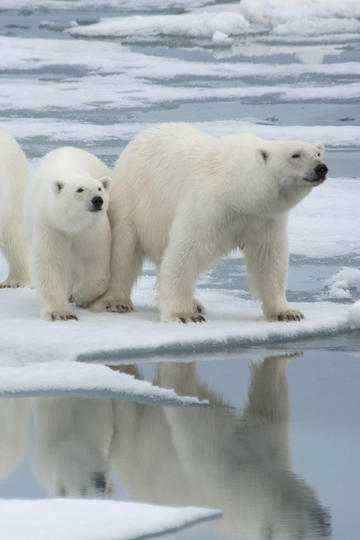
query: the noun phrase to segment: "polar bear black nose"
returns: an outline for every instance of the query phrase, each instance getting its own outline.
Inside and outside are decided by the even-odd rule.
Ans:
[[[92,205],[95,210],[100,210],[103,204],[103,200],[102,197],[98,196],[94,196],[91,200]]]
[[[321,163],[314,168],[314,170],[316,174],[319,178],[324,179],[328,171],[328,170],[327,166],[323,163]]]

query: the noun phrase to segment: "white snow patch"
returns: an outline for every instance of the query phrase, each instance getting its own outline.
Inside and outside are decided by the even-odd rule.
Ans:
[[[352,329],[359,329],[360,325],[360,300],[359,300],[351,306],[351,307],[348,314],[348,318],[350,325]]]
[[[228,35],[234,35],[251,31],[251,25],[239,11],[232,10],[212,13],[207,11],[200,11],[193,13],[189,13],[174,15],[162,15],[123,17],[102,18],[100,22],[84,26],[79,26],[67,29],[66,31],[73,36],[99,37],[122,37],[138,35],[147,36],[155,35],[179,36],[184,37],[211,38],[214,33],[219,31]]]
[[[253,133],[268,140],[304,140],[311,143],[322,142],[328,148],[358,148],[360,144],[360,125],[333,125],[315,126],[300,125],[288,126],[258,123],[255,119],[235,119],[230,121],[196,122],[191,124],[197,128],[219,137],[237,133]],[[35,137],[45,137],[49,140],[60,142],[64,140],[73,142],[81,145],[86,141],[100,141],[115,140],[128,141],[141,131],[156,125],[152,123],[131,123],[123,122],[110,125],[103,125],[84,122],[78,123],[34,117],[26,118],[0,118],[0,124],[2,128],[19,140]]]
[[[326,297],[334,299],[351,299],[352,297],[351,289],[356,288],[360,286],[360,270],[356,268],[343,267],[344,268],[328,279],[324,283],[326,290]]]
[[[155,277],[141,276],[133,297],[137,311],[129,314],[104,313],[96,314],[84,309],[73,308],[80,321],[48,322],[39,319],[39,309],[34,290],[1,290],[0,319],[0,353],[3,366],[33,363],[93,359],[130,358],[138,355],[167,353],[176,351],[184,352],[225,349],[233,346],[285,341],[312,336],[348,331],[350,327],[348,317],[349,306],[330,302],[299,303],[295,306],[305,313],[306,320],[300,323],[270,323],[262,320],[261,308],[257,302],[234,297],[232,293],[219,290],[201,289],[197,290],[197,297],[208,308],[208,323],[198,324],[160,323],[156,307]]]
[[[135,503],[112,501],[67,499],[55,499],[51,500],[0,500],[1,523],[0,528],[2,537],[11,540],[112,540],[128,540],[154,536],[178,530],[203,521],[221,517],[221,511],[194,507],[174,507]]]

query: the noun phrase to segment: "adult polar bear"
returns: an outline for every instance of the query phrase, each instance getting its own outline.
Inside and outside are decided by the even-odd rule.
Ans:
[[[29,173],[26,157],[15,139],[4,131],[0,129],[0,249],[4,254],[9,264],[9,277],[0,284],[0,288],[30,286],[31,276],[28,249],[23,226],[23,201]]]
[[[70,309],[69,300],[81,306],[86,307],[107,289],[109,277],[111,234],[107,212],[111,182],[108,169],[100,160],[88,152],[72,147],[62,147],[49,153],[41,159],[27,189],[25,199],[25,224],[30,235],[33,278],[41,306],[41,317],[47,320],[59,320],[78,319]]]
[[[289,306],[286,300],[286,287],[288,262],[287,229],[288,211],[325,179],[327,167],[320,161],[325,147],[297,141],[266,141],[250,134],[234,135],[216,138],[182,123],[162,124],[139,134],[123,151],[114,169],[112,197],[109,209],[113,238],[110,288],[94,305],[98,310],[125,311],[133,309],[130,293],[144,257],[150,258],[158,267],[160,316],[162,321],[203,321],[203,308],[193,297],[196,279],[209,265],[235,248],[239,248],[245,253],[252,292],[260,298],[266,320],[300,320],[304,316]]]

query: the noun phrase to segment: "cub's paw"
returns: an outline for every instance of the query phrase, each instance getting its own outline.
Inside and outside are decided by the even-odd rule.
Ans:
[[[8,279],[1,283],[0,284],[0,288],[14,288],[31,287],[31,285],[29,280],[16,280]]]
[[[78,317],[73,313],[70,311],[64,310],[62,311],[49,311],[42,314],[42,318],[45,320],[52,321],[57,321],[78,320]]]
[[[276,318],[272,319],[273,320],[289,322],[292,321],[300,321],[305,319],[304,315],[299,311],[290,309],[289,310],[285,310],[277,314],[276,313]]]
[[[206,321],[205,317],[201,314],[200,313],[196,313],[190,312],[192,313],[181,313],[173,314],[169,319],[170,321],[179,322],[185,324],[189,322],[193,322],[195,323],[202,322],[206,322]]]
[[[195,298],[193,298],[193,310],[195,314],[199,314],[198,313],[205,315],[203,314],[206,314],[206,308]]]
[[[126,299],[121,299],[105,298],[106,297],[98,299],[89,306],[92,311],[99,312],[113,312],[124,313],[134,311],[134,306],[130,299],[124,300]]]

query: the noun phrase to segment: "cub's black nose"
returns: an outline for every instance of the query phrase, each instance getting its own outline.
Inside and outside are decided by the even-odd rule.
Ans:
[[[103,204],[103,200],[102,197],[98,196],[94,196],[91,200],[92,205],[95,210],[100,210]]]
[[[326,165],[322,163],[313,168],[316,174],[319,178],[324,179],[328,171],[328,169]]]

